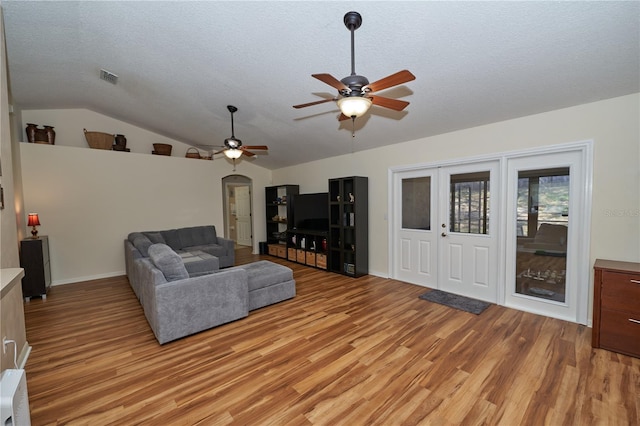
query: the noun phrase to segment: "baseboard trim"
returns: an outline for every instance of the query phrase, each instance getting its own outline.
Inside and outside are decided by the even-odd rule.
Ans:
[[[52,286],[55,286],[75,283],[79,282],[88,281],[99,279],[115,277],[119,276],[126,275],[126,273],[123,269],[123,271],[119,271],[82,277],[78,277],[62,280],[52,280]]]

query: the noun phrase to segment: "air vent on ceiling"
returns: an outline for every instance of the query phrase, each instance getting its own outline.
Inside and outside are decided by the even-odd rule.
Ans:
[[[106,81],[115,85],[117,82],[118,76],[115,74],[104,69],[100,69],[100,78],[105,81]]]

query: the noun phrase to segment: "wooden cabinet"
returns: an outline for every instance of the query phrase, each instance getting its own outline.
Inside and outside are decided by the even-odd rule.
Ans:
[[[601,348],[640,358],[640,263],[605,260],[597,259],[594,266],[594,297],[592,343],[593,348]]]
[[[266,217],[266,223],[268,254],[283,258],[287,258],[286,244],[287,234],[287,230],[291,227],[290,220],[292,217],[292,196],[299,193],[299,185],[280,185],[280,186],[265,187]]]
[[[356,277],[368,274],[368,178],[356,176],[352,177],[329,179],[329,257],[328,262],[330,271],[350,276]]]
[[[51,279],[49,253],[49,245],[47,236],[41,236],[36,239],[26,239],[21,241],[20,246],[20,263],[25,272],[25,276],[22,280],[23,296],[27,301],[34,296],[41,296],[45,300],[46,294],[51,284]]]
[[[287,241],[288,251],[287,259],[294,262],[317,268],[324,269],[328,268],[326,263],[328,242],[327,232],[308,230],[289,230]]]

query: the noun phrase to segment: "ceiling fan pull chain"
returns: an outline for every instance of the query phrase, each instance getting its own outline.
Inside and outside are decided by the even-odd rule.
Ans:
[[[352,138],[355,138],[355,118],[357,117],[353,116],[351,117],[352,121]]]

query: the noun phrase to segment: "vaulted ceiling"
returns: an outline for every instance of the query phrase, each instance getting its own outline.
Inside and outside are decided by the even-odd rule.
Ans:
[[[623,95],[640,92],[640,2],[464,2],[388,1],[361,2],[199,1],[195,2],[123,1],[3,1],[10,84],[14,104],[25,109],[64,108],[87,108],[192,145],[208,144],[219,145],[232,133],[227,105],[236,105],[235,134],[246,145],[269,145],[268,154],[256,156],[254,164],[273,169],[315,160]],[[409,69],[417,79],[378,94],[411,102],[402,113],[375,106],[363,117],[355,121],[355,139],[351,120],[338,122],[339,111],[334,101],[298,110],[291,106],[337,96],[337,90],[311,77],[314,73],[328,73],[339,79],[351,74],[350,35],[343,22],[343,15],[350,10],[361,12],[363,24],[355,33],[355,71],[372,82],[402,69]],[[100,69],[107,69],[119,76],[117,86],[99,79]]]

